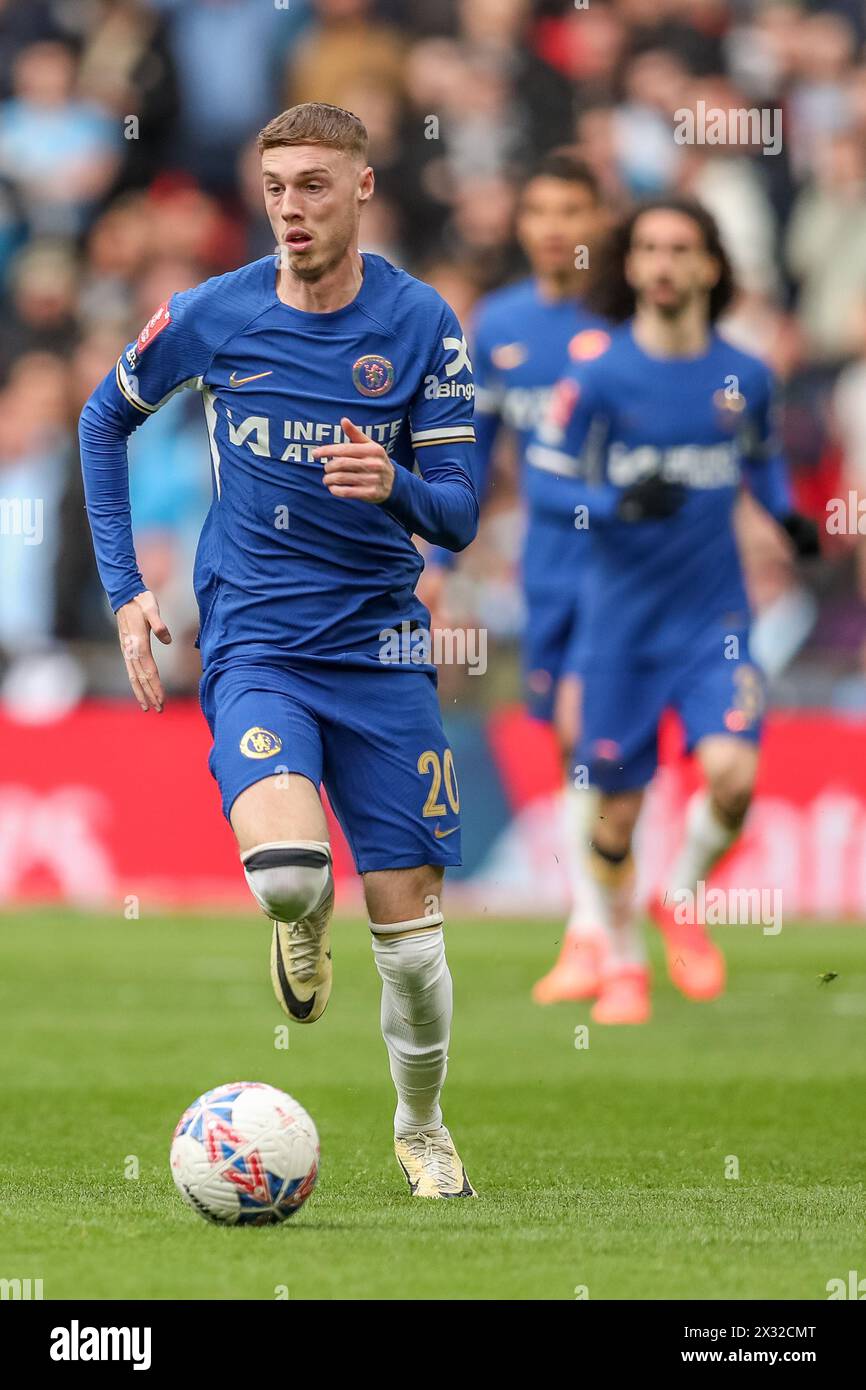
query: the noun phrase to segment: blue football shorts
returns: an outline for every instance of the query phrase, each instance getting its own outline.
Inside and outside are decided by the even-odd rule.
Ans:
[[[579,595],[567,584],[561,591],[543,590],[527,590],[525,594],[526,620],[522,641],[522,655],[524,698],[529,713],[535,718],[549,723],[553,721],[557,685],[564,675],[581,675],[580,616],[581,603]]]
[[[709,735],[722,734],[757,742],[760,737],[765,700],[764,678],[749,658],[747,633],[739,632],[722,641],[704,642],[676,654],[639,661],[624,654],[606,653],[602,660],[586,662],[583,675],[583,720],[581,741],[576,756],[576,765],[588,768],[589,780],[607,793],[643,788],[651,781],[658,764],[658,724],[665,709],[673,708],[682,721],[688,751]]]
[[[219,787],[226,819],[239,793],[264,778],[288,773],[304,775],[318,788],[323,786],[349,845],[358,873],[426,865],[455,866],[461,864],[460,804],[453,755],[444,734],[434,674],[421,670],[383,669],[378,663],[365,669],[340,663],[308,660],[285,665],[239,663],[205,672],[200,683],[200,703],[214,739],[208,765]]]

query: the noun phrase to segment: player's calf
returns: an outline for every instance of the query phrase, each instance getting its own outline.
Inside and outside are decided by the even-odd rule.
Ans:
[[[397,1096],[395,1135],[438,1129],[442,1124],[440,1097],[445,1078],[452,1011],[452,982],[446,959],[442,915],[437,912],[421,918],[383,925],[370,923],[375,963],[382,982],[381,1024]]]
[[[728,736],[720,736],[704,740],[697,751],[706,777],[708,792],[716,818],[733,833],[739,831],[752,801],[758,766],[758,749],[756,744]]]
[[[706,789],[695,793],[687,808],[683,840],[664,891],[650,902],[649,910],[664,938],[669,977],[682,994],[695,1001],[716,999],[725,989],[726,971],[723,954],[711,939],[703,922],[689,919],[684,909],[699,883],[707,879],[720,859],[738,839],[752,796],[758,764],[757,746],[752,742],[721,734],[703,739],[696,750],[708,783]]]

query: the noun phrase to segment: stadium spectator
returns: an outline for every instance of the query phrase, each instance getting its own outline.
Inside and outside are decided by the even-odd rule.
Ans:
[[[615,131],[619,167],[622,178],[630,193],[636,198],[652,196],[671,186],[676,180],[682,157],[682,149],[673,139],[674,112],[681,104],[689,72],[676,55],[666,49],[652,48],[637,54],[624,68],[623,79],[625,100],[616,108]]]
[[[291,56],[287,69],[284,98],[286,106],[316,100],[344,106],[346,85],[356,85],[360,72],[367,83],[397,92],[402,90],[405,77],[406,43],[399,30],[374,18],[372,0],[313,0],[314,23]]]
[[[0,99],[8,98],[12,93],[12,77],[17,57],[22,50],[39,41],[63,37],[63,31],[58,25],[55,9],[48,0],[30,0],[22,5],[21,0],[0,0]]]
[[[63,485],[63,455],[67,444],[65,435],[67,368],[61,357],[45,352],[32,352],[20,356],[0,397],[0,635],[0,648],[9,658],[43,647],[51,643],[54,614],[54,562],[59,536],[58,512]]]
[[[461,37],[470,55],[474,52],[483,55],[499,66],[503,80],[508,81],[511,91],[511,119],[524,133],[527,162],[538,158],[551,147],[566,142],[570,137],[574,108],[574,93],[568,81],[540,57],[533,44],[526,41],[533,8],[529,0],[458,0],[458,12]]]
[[[15,61],[13,71],[13,95],[0,106],[0,172],[17,184],[31,234],[76,236],[82,229],[89,211],[109,189],[119,163],[120,133],[105,108],[75,96],[76,60],[71,48],[59,42],[43,41],[23,49]]]
[[[171,157],[172,165],[188,170],[208,186],[227,193],[233,189],[235,158],[245,142],[269,117],[278,101],[279,72],[309,17],[308,0],[292,0],[291,4],[262,3],[258,0],[150,0],[151,8],[167,14],[169,45],[177,75],[181,112]]]
[[[124,132],[123,161],[115,188],[136,187],[154,177],[170,157],[173,134],[179,111],[179,93],[165,20],[141,0],[100,0],[93,27],[85,33],[80,58],[78,83],[82,93],[112,113]]]
[[[797,309],[804,333],[808,358],[814,362],[839,364],[852,353],[866,296],[866,150],[861,139],[853,133],[841,132],[824,140],[814,175],[798,197],[787,234],[787,250],[789,266],[798,283]]]
[[[7,310],[0,322],[0,382],[6,380],[15,360],[25,353],[33,351],[55,351],[60,344],[70,344],[77,331],[78,264],[74,249],[66,240],[32,240],[23,248],[10,268]]]
[[[686,156],[679,170],[678,186],[702,202],[717,220],[741,289],[749,293],[764,293],[776,298],[781,294],[781,281],[777,268],[777,227],[761,165],[774,162],[775,154],[762,154],[760,144],[748,145],[730,140],[725,143],[704,143],[685,146]],[[734,111],[746,108],[745,96],[723,75],[692,81],[681,106],[694,112],[696,121],[701,110]]]

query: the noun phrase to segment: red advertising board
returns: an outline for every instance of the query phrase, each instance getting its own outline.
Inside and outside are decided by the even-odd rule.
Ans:
[[[0,713],[0,903],[59,900],[84,905],[122,904],[128,896],[166,905],[243,905],[249,902],[231,834],[221,814],[217,789],[206,767],[210,734],[195,703],[174,703],[161,715],[143,714],[123,703],[92,701],[54,723],[19,723]],[[776,714],[768,721],[758,794],[741,843],[718,870],[719,885],[782,889],[787,916],[866,919],[866,724],[830,714]],[[544,729],[511,707],[497,712],[478,730],[508,809],[507,823],[487,826],[487,806],[464,787],[464,815],[476,817],[475,840],[482,847],[468,877],[451,889],[456,906],[500,911],[561,910],[566,898],[557,766]],[[639,862],[644,892],[662,880],[675,850],[687,798],[695,783],[695,771],[668,740],[664,763],[642,817]],[[332,819],[335,866],[343,904],[358,900],[349,852]]]

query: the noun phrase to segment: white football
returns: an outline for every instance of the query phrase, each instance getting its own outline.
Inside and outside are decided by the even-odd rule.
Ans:
[[[265,1083],[241,1082],[227,1084],[205,1092],[184,1112],[174,1132],[170,1156],[171,1169],[176,1186],[187,1203],[208,1220],[229,1225],[281,1223],[296,1212],[310,1195],[317,1180],[320,1152],[316,1126],[307,1111],[289,1095]]]

